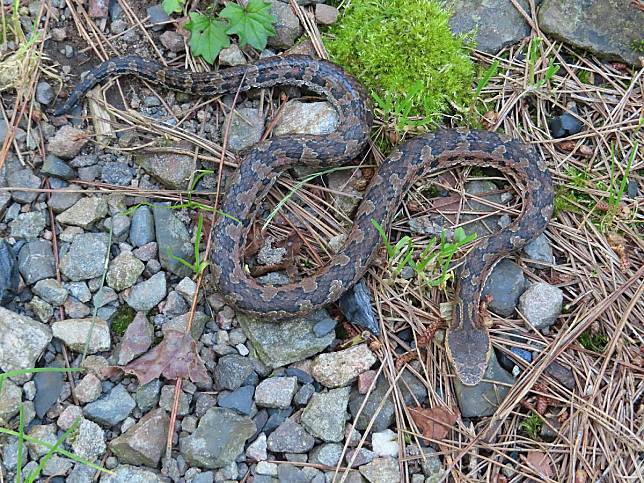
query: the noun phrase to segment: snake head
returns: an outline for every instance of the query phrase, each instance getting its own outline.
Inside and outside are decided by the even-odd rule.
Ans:
[[[464,385],[471,386],[478,384],[482,379],[487,368],[490,350],[491,346],[487,330],[483,329],[458,329],[452,330],[448,330],[446,338],[446,347],[448,356],[455,369],[457,375],[459,379]]]

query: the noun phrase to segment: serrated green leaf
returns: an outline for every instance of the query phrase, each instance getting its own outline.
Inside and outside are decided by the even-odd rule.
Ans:
[[[240,47],[242,47],[248,44],[257,49],[264,49],[267,44],[268,37],[277,34],[273,26],[276,20],[274,16],[269,13],[272,4],[259,0],[250,0],[246,6],[242,7],[233,3],[228,4],[219,14],[222,17],[228,19],[230,24],[225,33],[238,35]]]
[[[191,12],[190,19],[185,28],[191,32],[191,36],[189,44],[193,55],[200,56],[207,62],[212,64],[221,50],[229,46],[231,42],[226,34],[227,26],[225,22],[218,20],[213,17]]]
[[[163,0],[161,5],[163,9],[167,15],[171,15],[173,13],[181,13],[185,4],[185,0]]]

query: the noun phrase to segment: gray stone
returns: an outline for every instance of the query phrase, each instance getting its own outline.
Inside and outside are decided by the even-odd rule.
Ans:
[[[100,480],[101,483],[162,483],[166,480],[163,479],[153,471],[128,465],[119,465],[113,474],[103,474]],[[153,7],[161,7],[160,5],[156,5]]]
[[[368,347],[366,343],[351,348],[335,352],[321,354],[315,358],[310,367],[311,374],[315,379],[326,387],[333,388],[345,386],[350,384],[355,381],[360,374],[368,370],[377,360],[375,356]]]
[[[40,441],[53,445],[57,442],[56,429],[56,424],[48,424],[46,425],[34,425],[29,430],[29,436]],[[29,450],[29,454],[32,460],[37,460],[41,457],[45,456],[49,451],[49,448],[45,445],[34,442],[27,442],[26,444]]]
[[[84,233],[76,236],[68,250],[62,257],[60,267],[62,273],[72,281],[76,281],[92,279],[103,275],[105,261],[108,251],[109,239],[106,233]]]
[[[41,322],[46,323],[53,317],[53,307],[49,304],[40,298],[35,295],[31,300],[27,305],[27,306],[37,317]]]
[[[216,367],[213,373],[213,377],[216,387],[233,391],[240,387],[244,382],[253,372],[253,365],[250,359],[236,354],[231,354],[220,358]]]
[[[130,228],[130,243],[136,247],[141,247],[155,240],[155,231],[154,218],[151,209],[147,206],[141,206],[137,208],[132,217]]]
[[[369,463],[373,461],[376,456],[374,452],[369,450],[365,448],[357,448],[348,450],[345,456],[345,460],[348,466],[352,468],[360,467]]]
[[[66,483],[94,483],[94,477],[97,472],[98,471],[81,463],[76,463],[74,467],[70,474],[67,476]]]
[[[51,85],[45,81],[39,81],[36,87],[36,100],[40,103],[46,105],[50,104],[54,98],[54,92]]]
[[[190,318],[190,314],[189,311],[182,315],[174,317],[164,323],[162,330],[164,334],[169,330],[175,330],[185,332],[188,330],[188,325]],[[194,339],[198,342],[203,332],[207,322],[208,322],[212,319],[200,311],[196,311],[192,320],[192,324],[190,328],[190,331]]]
[[[483,417],[492,415],[502,402],[514,383],[514,377],[503,369],[499,364],[494,353],[492,353],[486,370],[483,377],[484,381],[472,386],[465,386],[456,377],[454,384],[459,407],[462,417]]]
[[[175,403],[175,385],[166,385],[161,388],[159,403],[160,407],[170,412]],[[178,399],[178,403],[177,414],[180,416],[186,416],[190,411],[190,404],[192,396],[184,391],[180,391]]]
[[[147,280],[137,284],[131,289],[126,301],[128,305],[138,311],[144,312],[148,312],[162,301],[166,295],[166,282],[165,273],[159,272]]]
[[[53,337],[49,327],[35,320],[0,307],[0,369],[4,372],[35,367],[36,362]],[[25,381],[30,378],[16,378]]]
[[[86,302],[90,301],[92,296],[90,290],[85,282],[72,282],[64,284],[70,294],[78,300],[82,302]]]
[[[13,295],[17,293],[20,282],[19,278],[18,261],[12,247],[8,244],[6,240],[0,240],[0,305],[1,305],[9,301]]]
[[[55,404],[62,391],[64,380],[64,375],[60,372],[53,372],[49,373],[43,372],[34,374],[34,381],[36,389],[36,394],[34,400],[34,407],[37,417],[42,419],[50,408]],[[49,367],[59,367],[62,365],[54,363]]]
[[[6,176],[7,181],[7,185],[13,188],[21,188],[36,189],[40,188],[41,181],[40,178],[34,175],[31,169],[19,169],[17,170],[9,170]],[[13,200],[19,203],[27,204],[32,202],[38,197],[38,192],[34,191],[26,191],[12,190],[11,193]]]
[[[644,11],[629,0],[596,1],[574,0],[563,2],[556,0],[545,0],[539,9],[538,18],[540,27],[543,31],[569,43],[576,47],[588,50],[602,57],[625,62],[641,68],[642,44],[642,33],[644,29]]]
[[[398,461],[393,458],[377,458],[370,463],[360,467],[359,470],[362,475],[371,483],[395,483],[400,482],[400,473]]]
[[[263,461],[268,458],[267,451],[267,438],[265,433],[260,433],[256,440],[251,444],[247,448],[245,453],[247,458],[251,461]]]
[[[47,202],[48,206],[51,207],[54,213],[61,213],[73,206],[82,197],[81,193],[75,191],[80,189],[75,185],[70,185],[65,188],[55,190]]]
[[[48,150],[49,153],[64,159],[70,159],[78,155],[83,146],[88,142],[88,135],[83,131],[66,124],[59,129],[53,137],[49,139]]]
[[[154,379],[148,383],[139,387],[136,391],[134,398],[138,407],[143,413],[147,412],[156,407],[159,401],[162,384],[159,379]]]
[[[546,235],[542,234],[536,238],[524,247],[523,252],[529,259],[548,264],[553,264],[554,262],[553,250]]]
[[[87,318],[85,319],[70,319],[54,322],[52,325],[53,336],[63,341],[67,347],[74,351],[83,353],[86,349],[88,354],[94,354],[98,352],[108,351],[111,347],[111,340],[109,328],[107,322],[99,318]]]
[[[92,402],[98,399],[102,392],[102,387],[100,379],[95,374],[90,373],[85,375],[81,381],[77,383],[74,389],[74,393],[80,403],[85,403]]]
[[[345,421],[349,418],[346,411],[350,393],[350,387],[344,387],[331,390],[326,393],[318,393],[314,394],[302,414],[301,423],[309,433],[327,442],[338,442],[342,440],[344,436]]]
[[[68,290],[61,285],[57,280],[52,278],[53,279],[44,279],[37,282],[32,289],[33,292],[47,302],[55,306],[59,306],[64,303],[68,295]]]
[[[315,392],[315,387],[311,384],[304,384],[300,389],[295,395],[293,400],[294,404],[298,406],[302,406],[306,405],[312,396]]]
[[[261,407],[280,408],[284,409],[290,406],[293,397],[297,389],[297,377],[275,377],[266,379],[257,386],[255,393],[255,400],[257,405]]]
[[[145,269],[145,265],[129,251],[124,251],[111,261],[106,277],[107,285],[117,291],[121,291],[132,286]]]
[[[235,461],[244,449],[244,444],[256,431],[256,425],[250,418],[238,415],[231,410],[220,408],[210,408],[201,419],[196,431],[191,435],[180,440],[181,453],[189,464],[204,468],[222,468]]]
[[[289,5],[283,3],[277,0],[267,0],[271,5],[270,13],[275,17],[276,21],[274,27],[277,34],[268,38],[268,46],[283,49],[287,49],[295,44],[296,39],[302,34],[302,28],[297,17],[293,12]]]
[[[546,283],[539,282],[532,285],[524,292],[519,301],[519,310],[526,318],[533,327],[537,329],[542,329],[554,324],[558,316],[561,314],[563,302],[563,292],[558,288]]]
[[[102,166],[100,175],[103,182],[119,186],[129,186],[137,171],[126,163],[116,161],[114,162],[107,162]]]
[[[282,116],[274,129],[274,135],[297,134],[307,134],[322,135],[331,133],[335,131],[339,121],[337,112],[330,103],[326,102],[303,103],[297,100],[289,100],[284,108]]]
[[[318,464],[335,467],[340,461],[343,450],[343,445],[338,443],[325,443],[313,449],[310,454],[310,462],[314,464]]]
[[[52,278],[56,276],[55,260],[53,254],[50,242],[43,240],[35,240],[24,245],[19,252],[19,260],[18,265],[20,273],[27,285],[33,284],[40,280],[48,278]]]
[[[230,128],[228,134],[228,148],[233,151],[237,152],[242,151],[258,143],[264,130],[264,118],[260,116],[259,110],[254,108],[237,108],[233,113],[232,121],[230,121]],[[222,129],[229,124],[227,120]]]
[[[233,43],[228,48],[222,49],[219,55],[219,65],[233,66],[246,64],[246,59],[238,45]]]
[[[147,8],[147,13],[149,17],[149,21],[151,24],[162,23],[170,21],[172,19],[166,13],[160,4],[156,4]],[[161,25],[159,26],[153,26],[153,30],[157,31],[162,29],[165,27]]]
[[[194,249],[192,244],[190,235],[184,224],[180,221],[168,207],[155,205],[153,209],[156,237],[158,245],[158,256],[162,267],[174,274],[180,277],[184,277],[192,275],[191,269],[185,266],[170,256],[171,255],[183,259],[189,263],[194,263]]]
[[[109,232],[111,229],[113,238],[118,241],[125,241],[126,235],[129,231],[130,225],[130,220],[128,216],[118,213],[117,212],[114,216],[106,218],[103,223],[105,230]]]
[[[51,154],[46,157],[39,173],[67,180],[72,179],[76,177],[76,171],[72,168],[64,161],[58,157]]]
[[[118,384],[106,396],[98,400],[88,404],[82,409],[85,417],[107,428],[111,427],[126,419],[137,405],[123,385]]]
[[[259,320],[241,313],[237,315],[237,319],[259,359],[266,365],[275,368],[297,362],[320,352],[330,345],[335,337],[335,333],[331,332],[322,337],[317,337],[312,329],[319,321],[330,316],[325,310],[321,310],[308,316],[282,322],[278,324]]]
[[[108,214],[108,207],[107,203],[103,198],[95,197],[86,197],[82,198],[71,207],[60,214],[55,218],[58,222],[64,225],[78,226],[85,229],[90,228],[93,224],[102,219]]]
[[[476,180],[465,183],[465,192],[485,201],[479,201],[469,197],[464,210],[472,213],[465,213],[461,215],[461,219],[465,222],[470,222],[462,227],[467,235],[474,233],[479,237],[485,236],[498,230],[497,225],[500,215],[489,215],[482,219],[477,219],[484,215],[497,210],[489,204],[503,204],[502,196],[497,187],[492,181],[484,180]]]
[[[157,466],[165,449],[165,442],[169,424],[169,418],[164,409],[158,409],[148,413],[137,423],[123,434],[110,442],[109,447],[112,452],[116,455],[121,463],[137,465],[143,465],[153,467]]]
[[[160,36],[160,40],[163,46],[172,52],[177,53],[181,52],[185,50],[185,42],[184,37],[176,32],[167,30]]]
[[[154,153],[135,157],[135,162],[160,183],[170,189],[179,190],[185,190],[189,188],[192,177],[197,169],[196,158],[191,155],[172,153]]]
[[[39,211],[33,211],[35,212],[22,213],[13,221],[9,223],[11,230],[11,236],[17,239],[34,240],[38,238],[41,232],[45,229],[47,220],[44,213]]]
[[[304,453],[309,451],[314,445],[315,441],[313,437],[305,431],[303,427],[299,424],[290,419],[286,419],[282,424],[269,435],[267,441],[268,449],[273,452],[282,453],[286,452],[291,453]]]
[[[277,477],[280,482],[289,483],[309,483],[310,480],[302,470],[298,468],[293,465],[287,464],[281,464],[277,466]]]
[[[522,15],[509,0],[457,0],[449,4],[454,14],[450,20],[450,27],[456,34],[465,34],[474,30],[477,49],[489,53],[496,53],[502,49],[517,42],[530,34],[530,27]],[[527,1],[518,0],[522,7],[529,13],[530,11]]]
[[[492,295],[492,299],[488,306],[494,312],[507,317],[513,314],[518,302],[519,298],[525,289],[526,281],[521,267],[511,260],[506,258],[500,261],[493,269],[484,286],[482,296]]]
[[[381,432],[372,433],[372,449],[376,456],[383,457],[398,457],[399,452],[398,435],[390,429],[387,429]]]
[[[18,414],[20,405],[22,400],[22,389],[12,382],[13,381],[6,379],[0,391],[0,425],[7,426],[11,418]]]
[[[226,394],[220,393],[218,400],[218,405],[223,408],[232,409],[243,415],[250,416],[253,409],[253,394],[255,390],[252,386],[243,386],[234,391]]]
[[[328,5],[322,4],[317,4],[315,7],[315,18],[317,23],[323,25],[331,25],[335,23],[339,15],[339,11],[336,7]]]

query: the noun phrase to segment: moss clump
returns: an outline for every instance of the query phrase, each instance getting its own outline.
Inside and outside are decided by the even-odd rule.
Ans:
[[[466,106],[471,99],[474,68],[467,51],[464,37],[457,37],[451,31],[448,24],[450,13],[443,9],[436,0],[361,0],[351,2],[345,9],[339,22],[330,29],[331,38],[325,43],[333,60],[343,66],[365,85],[386,115],[393,115],[404,123],[411,117],[420,115],[426,118],[426,123],[436,123],[448,108],[450,102],[460,106]]]
[[[130,324],[133,320],[136,314],[135,310],[127,305],[122,305],[112,316],[110,319],[110,325],[112,333],[117,336],[122,337]]]

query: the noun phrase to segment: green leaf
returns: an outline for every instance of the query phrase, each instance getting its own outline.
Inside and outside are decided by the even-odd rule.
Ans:
[[[182,12],[186,0],[163,0],[161,5],[163,9],[167,15],[171,15],[173,13],[178,13]]]
[[[248,44],[257,49],[264,49],[267,44],[268,37],[277,34],[273,26],[276,20],[270,13],[271,4],[260,0],[249,0],[245,8],[233,3],[228,4],[220,13],[220,16],[229,20],[230,26],[225,32],[229,34],[236,34],[239,38],[239,44],[242,47]]]
[[[231,42],[226,34],[227,26],[225,22],[218,20],[213,17],[191,12],[190,19],[185,28],[191,32],[191,36],[189,44],[193,55],[200,56],[207,62],[212,64],[221,50],[229,46]]]

